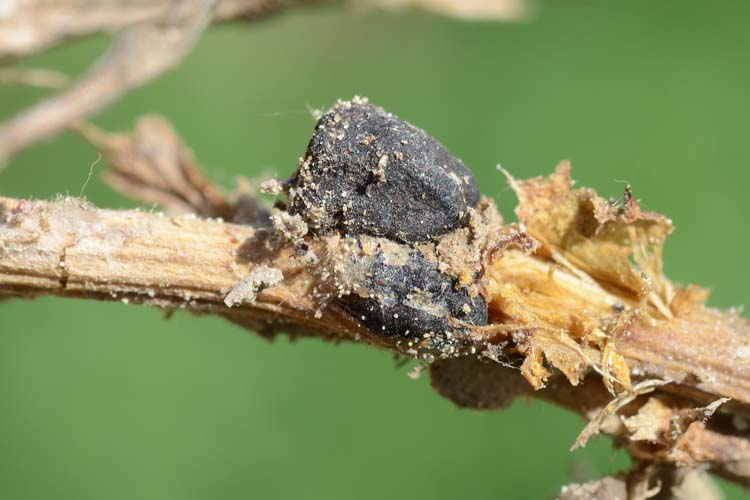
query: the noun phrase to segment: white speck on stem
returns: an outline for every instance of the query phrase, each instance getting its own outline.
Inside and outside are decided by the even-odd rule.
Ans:
[[[265,266],[260,266],[252,270],[250,274],[237,283],[227,295],[224,300],[227,307],[231,307],[245,303],[253,303],[256,299],[259,292],[266,288],[272,287],[283,280],[283,273],[278,269]]]

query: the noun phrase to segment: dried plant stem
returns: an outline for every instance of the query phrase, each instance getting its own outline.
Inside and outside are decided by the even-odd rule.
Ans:
[[[265,230],[192,216],[167,216],[153,212],[99,210],[75,198],[49,202],[0,198],[0,295],[31,297],[46,295],[118,301],[217,314],[264,334],[278,330],[335,339],[362,338],[376,344],[377,338],[362,330],[333,306],[321,307],[313,292],[320,279],[311,266],[295,257],[292,245]],[[658,444],[631,439],[632,433],[614,414],[599,415],[596,429],[616,437],[638,459],[686,465],[707,464],[715,472],[746,485],[750,479],[750,443],[736,420],[749,416],[748,365],[736,352],[747,339],[746,323],[732,323],[716,311],[704,308],[681,318],[676,328],[668,319],[648,326],[633,325],[627,338],[618,339],[618,349],[635,372],[647,377],[661,376],[676,381],[668,385],[646,384],[659,401],[658,413],[634,387],[633,404],[621,413],[626,416],[649,417],[648,426],[666,425],[668,437],[653,437]],[[558,375],[550,378],[546,388],[531,392],[517,371],[475,357],[441,360],[432,367],[433,384],[440,393],[464,406],[497,407],[507,403],[507,397],[525,393],[547,399],[592,419],[613,400],[601,378],[588,377],[575,387]],[[259,267],[277,269],[283,276],[283,281],[258,292],[257,298],[229,309],[223,301],[234,287]],[[549,265],[540,265],[539,257],[509,250],[511,269],[526,268],[528,273],[514,277],[499,258],[492,275],[520,285],[533,280],[550,279]],[[573,276],[558,281],[572,292],[580,284],[579,297],[595,306],[597,299],[606,305],[609,297]],[[725,397],[734,398],[705,424],[718,405],[703,411],[696,406]],[[571,307],[550,299],[544,307],[559,308]],[[324,242],[310,240],[314,250]]]
[[[728,397],[745,405],[750,405],[750,328],[745,320],[739,318],[737,310],[727,314],[700,304],[682,314],[675,320],[638,321],[632,318],[623,334],[612,339],[616,344],[616,351],[625,358],[631,369],[650,378],[675,381],[668,389],[679,387],[691,392],[685,395],[705,405],[720,397]],[[631,297],[596,287],[559,267],[554,261],[511,250],[495,261],[491,274],[496,286],[512,284],[537,291],[524,302],[525,314],[532,314],[538,318],[551,315],[556,311],[585,311],[591,316],[611,310],[617,304],[636,306],[638,302]],[[565,324],[556,324],[557,328],[564,328]]]
[[[69,198],[53,202],[35,202],[0,197],[0,294],[30,297],[49,295],[109,300],[218,314],[262,332],[277,328],[353,338],[353,328],[331,311],[317,319],[314,313],[317,306],[311,298],[312,276],[304,272],[304,267],[291,257],[291,248],[247,226],[230,224],[215,220],[200,219],[192,215],[171,217],[138,211],[116,211],[96,209],[78,199]],[[230,309],[224,303],[225,297],[240,280],[262,263],[280,270],[286,278],[283,284],[261,292],[254,302]]]

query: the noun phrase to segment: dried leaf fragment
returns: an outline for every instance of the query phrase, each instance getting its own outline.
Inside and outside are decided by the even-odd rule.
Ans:
[[[665,302],[669,303],[669,297],[665,297],[670,288],[664,284],[661,265],[661,246],[674,227],[670,220],[656,213],[642,211],[628,187],[620,201],[602,199],[591,189],[573,189],[570,175],[571,165],[562,161],[549,179],[541,177],[519,182],[510,176],[510,182],[519,199],[516,213],[530,235],[542,242],[546,253],[553,258],[557,254],[598,282],[627,290],[639,298],[654,292]]]
[[[660,399],[651,397],[643,407],[639,410],[637,414],[622,420],[627,429],[631,434],[630,439],[634,441],[656,441],[660,439],[669,428],[669,422],[672,412]]]
[[[617,413],[621,409],[632,402],[640,395],[652,392],[656,388],[671,382],[667,380],[646,380],[633,386],[631,390],[618,396],[613,399],[595,415],[579,435],[571,449],[572,450],[579,448],[584,447],[589,439],[599,433],[601,427],[606,418]]]

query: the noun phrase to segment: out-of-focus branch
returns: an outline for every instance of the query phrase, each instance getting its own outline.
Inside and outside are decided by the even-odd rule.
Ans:
[[[194,214],[206,217],[221,218],[233,222],[260,226],[267,225],[269,213],[259,204],[247,180],[239,177],[240,191],[233,196],[234,200],[230,202],[226,194],[206,177],[196,163],[191,150],[185,145],[169,123],[158,115],[147,115],[138,120],[134,134],[110,134],[86,120],[76,123],[70,127],[100,151],[110,168],[103,173],[104,181],[117,191],[130,198],[148,205],[157,205],[170,214]],[[54,71],[29,68],[8,68],[0,71],[0,84],[16,84],[46,88],[60,88],[70,83],[67,75]]]
[[[166,14],[153,22],[136,25],[123,32],[117,37],[108,53],[74,86],[28,109],[0,126],[0,160],[11,156],[17,152],[94,113],[114,102],[130,90],[147,82],[177,64],[192,47],[211,19],[216,0],[173,0]]]
[[[294,4],[336,3],[336,0],[168,0],[115,2],[96,0],[63,0],[52,2],[41,0],[14,0],[0,9],[0,60],[13,56],[26,56],[75,37],[102,31],[120,31],[108,52],[73,86],[23,111],[0,126],[0,169],[7,159],[31,145],[75,124],[117,101],[124,95],[176,66],[186,56],[211,20],[251,18]],[[349,0],[372,7],[408,7],[424,9],[455,17],[477,19],[518,19],[524,11],[524,0],[465,1],[460,0]],[[12,82],[25,78],[28,85],[56,87],[65,81],[37,71],[21,71],[16,74],[5,72],[2,80]]]
[[[172,7],[172,0],[126,0],[122,1],[100,0],[8,0],[0,10],[0,60],[28,56],[75,38],[101,32],[116,32],[141,23],[150,23],[163,18]],[[254,19],[269,13],[277,12],[285,7],[300,4],[333,3],[347,3],[369,7],[393,9],[416,8],[458,18],[480,20],[518,20],[528,12],[526,0],[351,0],[347,2],[343,0],[218,0],[214,20],[219,21]]]
[[[450,17],[471,20],[494,20],[517,21],[524,19],[528,14],[528,4],[526,0],[352,0],[367,5],[394,10],[399,10],[409,8],[419,9],[433,12]]]
[[[59,89],[67,86],[70,82],[70,78],[66,75],[60,72],[45,69],[25,68],[6,68],[0,70],[0,85],[18,85],[49,89]]]
[[[103,32],[116,32],[138,24],[148,24],[166,18],[174,7],[174,0],[128,0],[122,1],[100,0],[10,0],[0,11],[0,59],[14,57],[25,57],[78,37]],[[220,21],[235,19],[250,19],[278,9],[288,1],[283,0],[220,0],[216,8],[215,20]]]

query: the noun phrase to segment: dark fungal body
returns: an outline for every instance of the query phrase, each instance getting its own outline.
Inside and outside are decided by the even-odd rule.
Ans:
[[[468,325],[486,325],[488,305],[475,289],[459,286],[457,277],[441,272],[438,259],[424,247],[435,248],[435,239],[464,227],[470,211],[479,202],[479,192],[471,172],[439,143],[423,131],[364,101],[356,99],[350,102],[340,102],[320,118],[298,170],[285,185],[289,200],[287,211],[304,219],[312,233],[323,236],[338,233],[353,242],[341,268],[348,271],[335,273],[340,307],[382,339],[410,349],[418,346],[442,353],[457,353],[463,343],[461,338]]]
[[[460,227],[465,221],[468,208],[476,205],[479,199],[479,191],[470,171],[438,142],[421,130],[378,107],[358,101],[340,103],[320,118],[299,169],[288,182],[289,213],[301,215],[310,228],[321,235],[337,230],[345,234],[370,234],[408,243],[427,240]]]
[[[434,333],[442,338],[446,333],[462,329],[460,324],[482,325],[487,323],[487,306],[482,296],[470,297],[467,288],[456,289],[456,279],[438,271],[435,263],[426,258],[419,250],[411,249],[396,263],[390,262],[387,252],[379,249],[374,255],[363,260],[367,269],[352,281],[355,290],[341,298],[341,306],[352,315],[381,336],[420,340]],[[352,262],[354,266],[363,265]]]

